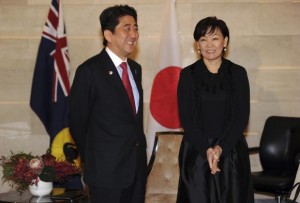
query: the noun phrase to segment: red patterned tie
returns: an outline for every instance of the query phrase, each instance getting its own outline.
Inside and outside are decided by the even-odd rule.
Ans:
[[[134,99],[133,92],[129,78],[127,67],[127,63],[126,62],[122,62],[120,66],[123,70],[122,75],[122,81],[124,85],[126,90],[131,103],[134,115],[136,114],[135,102]]]

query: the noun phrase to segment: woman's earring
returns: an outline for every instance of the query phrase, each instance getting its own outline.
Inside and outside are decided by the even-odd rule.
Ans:
[[[199,55],[201,54],[200,49],[198,49],[197,52]]]
[[[225,46],[223,50],[224,50],[225,53],[227,50]]]

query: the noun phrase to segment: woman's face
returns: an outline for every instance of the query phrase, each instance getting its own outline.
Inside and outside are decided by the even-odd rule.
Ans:
[[[200,37],[200,38],[197,42],[198,49],[200,49],[201,54],[203,58],[211,61],[214,60],[220,60],[222,56],[223,49],[227,46],[228,38],[223,36],[223,35],[219,29],[217,29],[213,32],[215,33],[210,33],[210,29],[204,36]]]

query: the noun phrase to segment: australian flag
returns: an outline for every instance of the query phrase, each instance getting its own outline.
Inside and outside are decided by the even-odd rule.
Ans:
[[[69,78],[70,68],[70,62],[68,52],[66,33],[63,16],[62,6],[60,0],[52,0],[47,19],[43,29],[42,36],[37,56],[33,77],[30,102],[30,106],[40,119],[50,137],[51,153],[59,159],[65,159],[80,166],[80,162],[76,147],[72,138],[69,132],[68,119],[68,100],[70,92],[70,82]]]
[[[60,131],[68,126],[68,98],[70,91],[69,73],[70,69],[67,44],[66,33],[64,23],[62,17],[62,12],[59,5],[59,0],[53,0],[48,14],[48,18],[44,26],[41,40],[38,52],[33,78],[31,94],[30,105],[33,110],[38,116],[44,125],[50,137],[51,143],[55,137]]]

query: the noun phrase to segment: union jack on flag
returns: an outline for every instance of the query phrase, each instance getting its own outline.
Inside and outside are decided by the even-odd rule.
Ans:
[[[30,104],[31,107],[41,120],[50,136],[51,140],[63,129],[68,126],[68,98],[70,91],[70,83],[69,79],[70,65],[67,44],[66,32],[64,24],[62,6],[59,0],[52,0],[48,15],[48,17],[44,26],[41,40],[38,52],[34,73],[32,85]]]
[[[55,49],[51,53],[52,58],[53,56],[54,61],[53,90],[52,99],[55,103],[57,100],[57,94],[58,82],[61,86],[65,96],[68,96],[70,91],[69,73],[70,69],[68,53],[66,34],[65,29],[62,12],[61,5],[59,1],[53,1],[49,11],[48,18],[45,24],[43,32],[43,37],[56,43]]]

